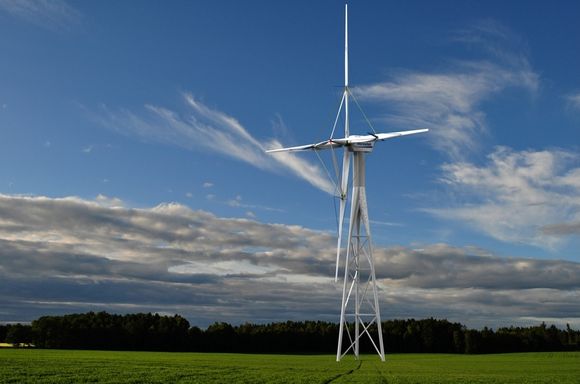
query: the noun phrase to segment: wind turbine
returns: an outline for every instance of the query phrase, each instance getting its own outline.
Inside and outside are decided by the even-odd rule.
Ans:
[[[335,281],[337,283],[340,260],[343,226],[348,197],[349,176],[351,165],[351,155],[353,159],[352,185],[348,239],[346,246],[345,263],[339,334],[336,360],[339,361],[351,350],[358,360],[361,337],[366,334],[379,355],[381,360],[385,360],[376,278],[372,254],[372,245],[365,185],[365,154],[373,152],[375,143],[397,137],[427,132],[429,129],[422,129],[382,133],[373,132],[366,135],[350,135],[349,106],[349,98],[354,96],[349,88],[348,47],[348,4],[345,4],[344,87],[341,101],[329,140],[316,143],[284,148],[271,149],[265,152],[271,153],[344,148],[341,177],[337,186],[340,202],[336,258]],[[333,138],[339,116],[344,110],[344,138]],[[378,335],[378,345],[370,334],[375,324]],[[343,336],[346,332],[349,341],[343,344]],[[349,323],[354,325],[354,330],[349,329]]]

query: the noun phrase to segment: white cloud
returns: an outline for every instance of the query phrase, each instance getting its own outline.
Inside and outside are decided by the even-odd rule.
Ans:
[[[123,201],[117,198],[113,198],[100,194],[95,198],[95,202],[100,206],[110,208],[125,208],[125,205]]]
[[[447,244],[431,244],[419,250],[412,250],[405,247],[393,247],[386,249],[378,249],[375,254],[377,274],[392,286],[428,289],[448,289],[463,288],[489,290],[547,289],[565,290],[572,289],[580,289],[580,263],[562,260],[556,261],[527,258],[515,258],[494,256],[485,250],[471,247],[454,247]]]
[[[520,88],[534,94],[539,86],[539,77],[531,68],[525,54],[518,52],[519,46],[512,46],[516,38],[505,29],[494,23],[481,23],[457,35],[455,40],[480,46],[492,56],[492,61],[488,58],[477,61],[456,61],[452,67],[446,70],[432,73],[405,71],[396,72],[390,81],[355,88],[356,95],[361,99],[385,104],[386,110],[385,121],[406,128],[431,128],[429,136],[435,148],[456,159],[463,158],[465,154],[477,149],[479,138],[488,131],[481,103],[509,87]]]
[[[0,308],[0,321],[26,321],[47,314],[100,310],[120,312],[165,311],[184,314],[195,324],[206,325],[214,321],[282,321],[290,319],[318,319],[336,321],[342,287],[331,282],[334,271],[334,239],[330,234],[297,226],[261,223],[255,220],[222,218],[175,203],[163,204],[150,208],[130,209],[117,199],[101,196],[92,201],[73,197],[64,198],[30,197],[0,195]],[[404,247],[376,248],[375,255],[383,317],[444,317],[473,326],[529,323],[531,318],[565,319],[573,326],[580,326],[580,264],[571,261],[497,257],[482,249],[453,247],[445,244],[426,244],[420,251]]]
[[[565,223],[553,224],[546,225],[541,228],[542,233],[546,235],[557,236],[580,235],[580,221],[576,221],[574,222],[569,222]]]
[[[248,209],[257,209],[267,211],[280,212],[284,212],[284,210],[278,208],[274,208],[262,205],[244,203],[241,196],[237,195],[236,197],[227,201],[226,204],[230,206],[230,207]],[[246,214],[249,217],[254,217],[254,213],[251,211],[247,211]]]
[[[440,217],[466,222],[474,227],[495,238],[506,242],[523,243],[548,248],[557,247],[561,243],[563,235],[575,233],[574,227],[580,220],[580,168],[578,154],[561,150],[527,151],[518,152],[506,147],[498,147],[488,158],[488,163],[482,166],[466,162],[449,163],[444,165],[442,181],[458,194],[454,203],[447,207],[429,209],[428,211]]]
[[[228,261],[219,261],[211,263],[203,262],[192,262],[185,264],[170,267],[168,271],[172,273],[187,274],[191,275],[202,274],[222,276],[237,275],[261,275],[276,271],[278,269],[271,266],[252,263],[246,260],[238,261],[226,260]]]
[[[260,169],[275,172],[291,171],[294,175],[308,182],[315,187],[330,194],[334,193],[334,187],[320,167],[292,154],[287,153],[274,156],[265,153],[265,149],[281,145],[274,140],[264,144],[256,139],[234,118],[218,110],[209,108],[189,94],[184,94],[184,98],[189,108],[188,112],[182,115],[165,108],[149,105],[145,106],[150,115],[138,115],[126,110],[115,113],[104,108],[101,122],[107,126],[126,134],[137,135],[145,139],[163,142],[193,150],[198,149],[208,150],[242,161]]]
[[[566,99],[568,106],[569,107],[573,109],[580,110],[580,93],[574,93],[576,94],[571,94],[567,96],[566,95]]]
[[[228,201],[228,205],[232,206],[233,207],[240,207],[242,204],[242,199],[240,195],[237,195],[235,198],[231,199]]]
[[[202,186],[204,187],[202,188],[210,188],[214,186],[215,185],[211,182],[204,182]]]
[[[80,21],[81,17],[81,13],[63,0],[0,0],[0,9],[10,14],[27,22],[49,29],[66,29],[73,25],[77,25]]]
[[[496,20],[490,19],[485,19],[477,22],[473,23],[468,27],[460,30],[453,34],[452,39],[454,41],[466,44],[468,48],[472,48],[476,51],[487,54],[492,57],[514,68],[520,68],[533,75],[529,79],[532,83],[537,80],[533,73],[528,59],[529,51],[528,45],[525,40],[507,27]]]

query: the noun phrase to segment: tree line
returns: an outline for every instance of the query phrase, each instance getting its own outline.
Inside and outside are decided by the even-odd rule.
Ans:
[[[190,325],[186,319],[178,315],[170,316],[147,313],[120,315],[104,312],[91,312],[83,314],[75,314],[60,316],[45,316],[33,321],[30,325],[22,324],[0,325],[0,341],[20,345],[31,344],[38,348],[118,350],[221,352],[256,353],[317,353],[331,354],[335,352],[339,328],[337,323],[318,321],[290,321],[265,324],[253,324],[247,323],[235,326],[222,322],[217,322],[204,329]],[[496,330],[485,328],[480,330],[470,329],[461,324],[439,319],[428,319],[387,320],[381,323],[386,353],[461,353],[465,354],[580,350],[580,330],[574,330],[568,325],[565,330],[543,323],[537,326],[521,327],[504,327]],[[364,337],[361,342],[361,353],[373,353],[373,346]],[[376,328],[369,331],[376,333]]]

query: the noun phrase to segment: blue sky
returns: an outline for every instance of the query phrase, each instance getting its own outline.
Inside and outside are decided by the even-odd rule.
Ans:
[[[316,155],[307,153],[294,156],[266,155],[262,150],[280,144],[289,146],[319,141],[329,136],[342,92],[344,2],[329,1],[284,3],[260,1],[87,2],[0,0],[0,242],[0,272],[5,282],[0,290],[0,321],[29,321],[43,314],[92,310],[178,312],[200,326],[217,319],[234,322],[317,318],[336,321],[340,287],[332,282],[336,200],[328,191],[331,185]],[[381,291],[383,317],[445,317],[476,326],[547,321],[580,325],[580,155],[580,103],[578,3],[572,2],[415,1],[402,3],[363,1],[349,4],[350,79],[354,93],[377,132],[429,127],[430,133],[380,143],[367,161],[367,190]],[[364,134],[369,130],[361,114],[354,111],[350,131]],[[299,300],[314,289],[318,294]]]

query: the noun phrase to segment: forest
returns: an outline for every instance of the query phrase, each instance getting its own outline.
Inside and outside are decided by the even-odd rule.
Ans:
[[[121,315],[104,312],[90,313],[42,317],[29,324],[14,324],[0,325],[0,342],[13,344],[17,346],[32,345],[37,348],[60,349],[220,352],[305,354],[331,354],[336,352],[338,324],[319,321],[291,321],[262,324],[245,323],[237,326],[218,321],[205,329],[190,325],[186,319],[178,315],[169,316],[147,313]],[[565,330],[543,323],[538,326],[472,329],[443,319],[428,319],[387,320],[381,323],[386,353],[449,353],[468,354],[551,351],[580,351],[580,330],[573,329],[568,325]],[[372,352],[372,346],[368,340],[361,339],[361,353]]]

